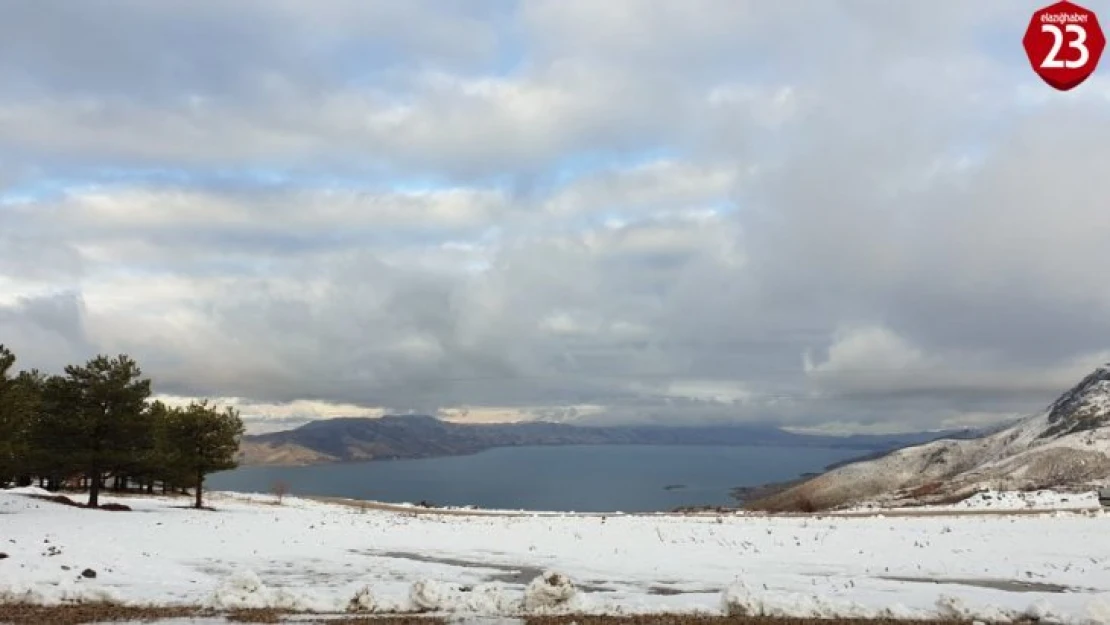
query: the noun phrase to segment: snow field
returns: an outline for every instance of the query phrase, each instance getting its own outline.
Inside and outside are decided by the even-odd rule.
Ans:
[[[266,496],[214,495],[215,512],[180,508],[185,500],[142,496],[117,499],[133,508],[133,512],[107,512],[62,506],[5,490],[0,493],[0,569],[0,601],[50,604],[103,600],[137,604],[183,604],[222,608],[269,607],[320,612],[424,612],[502,616],[542,613],[735,613],[792,616],[832,616],[1014,620],[1033,615],[1064,623],[1110,623],[1110,522],[1101,511],[1038,516],[995,515],[893,518],[714,516],[445,515],[386,512],[286,497],[283,506],[260,503]],[[80,576],[85,567],[97,572],[95,579]]]

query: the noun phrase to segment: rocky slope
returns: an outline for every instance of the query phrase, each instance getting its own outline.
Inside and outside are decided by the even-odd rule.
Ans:
[[[642,426],[601,427],[542,422],[499,424],[461,424],[445,422],[429,416],[388,416],[380,418],[345,418],[316,421],[292,430],[245,437],[240,449],[239,462],[244,465],[261,464],[301,465],[333,462],[426,457],[470,454],[497,447],[517,446],[588,445],[751,445],[859,449],[860,455],[919,443],[946,435],[959,436],[960,432],[838,437],[791,433],[769,425],[692,426],[688,427]]]
[[[962,498],[984,488],[1003,490],[1088,488],[1110,478],[1110,368],[1109,364],[1099,368],[1041,412],[982,438],[970,440],[941,440],[896,451],[874,460],[847,465],[768,498],[753,503],[748,507],[769,510],[816,510],[852,504],[866,500],[893,505],[950,501]]]

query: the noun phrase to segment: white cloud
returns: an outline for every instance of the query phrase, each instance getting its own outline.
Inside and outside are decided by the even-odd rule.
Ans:
[[[1052,92],[996,40],[1022,31],[1035,3],[990,1],[961,5],[767,3],[700,0],[644,9],[638,2],[542,1],[523,3],[346,2],[138,3],[104,0],[48,13],[34,2],[7,13],[0,27],[0,291],[0,334],[28,364],[52,369],[102,350],[133,352],[168,394],[238,397],[261,406],[254,417],[288,423],[303,417],[415,410],[484,420],[538,417],[624,421],[775,419],[795,425],[874,429],[980,422],[1038,407],[1110,352],[1109,246],[1110,118],[1100,77],[1067,95]]]

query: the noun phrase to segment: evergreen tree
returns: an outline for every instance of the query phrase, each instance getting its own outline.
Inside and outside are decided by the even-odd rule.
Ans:
[[[175,489],[192,482],[193,478],[181,465],[180,454],[173,448],[170,438],[171,424],[179,409],[170,409],[163,402],[156,400],[150,403],[148,411],[152,434],[153,444],[146,457],[144,475],[149,481],[148,489],[153,490],[153,482],[161,482],[164,490]]]
[[[194,402],[184,408],[171,410],[168,417],[166,442],[175,456],[174,466],[191,477],[195,488],[195,508],[202,508],[202,490],[205,476],[211,472],[235,468],[237,464],[235,457],[244,428],[238,412],[229,407],[221,411],[206,401]]]
[[[29,482],[28,471],[32,453],[31,431],[38,409],[42,377],[37,371],[13,373],[16,356],[7,348],[0,344],[0,486],[5,486],[14,479],[24,485]]]
[[[141,448],[149,439],[145,434],[149,425],[145,417],[146,401],[151,394],[150,380],[142,378],[139,366],[125,354],[114,358],[99,356],[80,366],[69,365],[65,369],[66,377],[52,379],[47,382],[44,397],[48,406],[47,431],[43,431],[53,442],[53,459],[60,460],[56,452],[67,447],[73,450],[68,459],[75,463],[86,476],[89,483],[88,507],[97,507],[105,471],[119,469],[134,461]]]
[[[13,373],[16,360],[15,356],[5,345],[0,345],[0,486],[6,486],[15,476],[19,469],[21,462],[27,455],[27,431],[30,421],[29,408]]]

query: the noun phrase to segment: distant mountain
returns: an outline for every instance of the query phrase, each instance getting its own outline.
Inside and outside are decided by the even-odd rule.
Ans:
[[[1097,369],[1041,412],[975,440],[943,440],[898,450],[877,459],[849,464],[755,503],[749,507],[771,510],[821,509],[868,500],[890,505],[943,502],[957,500],[984,488],[1013,490],[1050,488],[1065,489],[1098,487],[1110,478],[1110,368],[1110,364]]]
[[[462,424],[445,422],[430,416],[388,416],[379,418],[342,418],[314,421],[292,430],[244,437],[239,460],[243,464],[274,464],[297,465],[385,459],[416,458],[470,454],[497,447],[519,446],[590,445],[741,445],[843,448],[860,450],[861,454],[888,450],[949,436],[967,436],[966,432],[958,431],[888,435],[825,436],[793,433],[768,425],[698,426],[579,426],[559,423],[531,422],[504,424]]]

